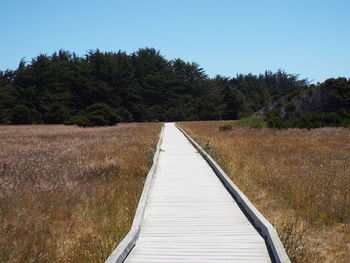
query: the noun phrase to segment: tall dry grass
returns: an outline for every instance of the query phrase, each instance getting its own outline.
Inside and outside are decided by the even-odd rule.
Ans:
[[[129,230],[146,175],[150,167],[161,124],[121,124],[115,127],[95,128],[81,128],[69,126],[0,126],[0,262],[103,262]]]
[[[257,207],[276,227],[293,262],[349,262],[350,253],[350,129],[340,128],[324,128],[312,130],[296,129],[283,130],[238,128],[226,131],[218,131],[223,122],[193,122],[180,125],[202,145],[206,148],[236,184],[241,188]]]

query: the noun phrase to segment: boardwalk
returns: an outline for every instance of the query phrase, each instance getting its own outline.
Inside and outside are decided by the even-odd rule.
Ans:
[[[256,263],[271,262],[264,240],[253,227],[207,163],[179,130],[172,124],[165,124],[158,167],[154,176],[146,205],[144,217],[141,226],[140,235],[134,247],[124,262],[131,263],[139,263],[148,262],[161,263],[171,262],[176,263],[235,262]]]

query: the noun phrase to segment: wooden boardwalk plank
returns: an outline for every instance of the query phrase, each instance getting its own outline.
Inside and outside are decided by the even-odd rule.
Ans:
[[[207,163],[174,124],[165,124],[158,166],[153,179],[141,226],[140,234],[135,246],[124,262],[131,263],[141,263],[154,262],[171,263],[238,262],[256,263],[271,262],[264,240],[251,224]]]

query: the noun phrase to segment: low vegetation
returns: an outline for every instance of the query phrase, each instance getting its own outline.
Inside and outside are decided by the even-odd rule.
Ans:
[[[231,129],[234,127],[247,127],[255,129],[260,129],[266,127],[266,122],[263,116],[259,116],[258,114],[253,114],[253,115],[243,118],[239,120],[228,123],[225,124],[219,127],[220,131],[223,131]]]
[[[305,129],[286,129],[280,130],[264,128],[260,129],[252,129],[248,127],[237,127],[223,131],[219,131],[219,127],[229,123],[221,122],[191,122],[180,125],[211,154],[231,178],[243,191],[257,207],[276,227],[287,250],[292,262],[348,262],[350,250],[350,128],[325,128],[309,130]]]
[[[113,127],[91,128],[81,128],[70,126],[0,126],[0,262],[103,262],[129,230],[148,169],[149,171],[161,124],[121,124]]]

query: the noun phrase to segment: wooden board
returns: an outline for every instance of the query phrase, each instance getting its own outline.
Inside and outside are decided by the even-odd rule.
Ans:
[[[255,263],[271,262],[264,240],[250,223],[208,164],[181,132],[172,124],[165,124],[158,164],[152,182],[146,205],[143,219],[141,223],[139,239],[124,262],[130,263],[153,262],[184,262],[188,263],[221,262],[248,262]]]

